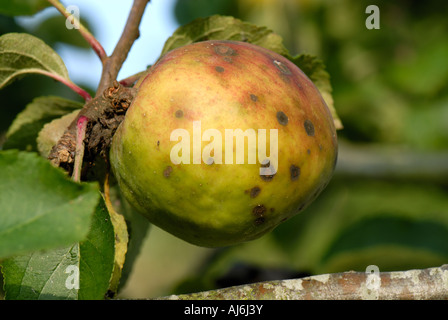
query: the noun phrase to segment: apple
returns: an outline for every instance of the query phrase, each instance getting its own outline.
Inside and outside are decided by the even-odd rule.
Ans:
[[[113,138],[110,153],[111,166],[121,191],[130,204],[153,224],[190,243],[206,247],[228,246],[258,238],[306,208],[327,185],[333,174],[337,158],[337,135],[331,114],[318,90],[309,78],[293,63],[279,54],[252,44],[234,41],[202,41],[175,49],[162,56],[136,85],[138,92]]]

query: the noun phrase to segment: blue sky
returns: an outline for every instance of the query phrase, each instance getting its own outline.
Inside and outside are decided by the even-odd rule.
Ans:
[[[173,7],[176,0],[152,0],[148,5],[142,20],[140,28],[140,37],[134,44],[126,62],[121,70],[118,78],[121,79],[145,69],[147,65],[152,64],[159,56],[166,39],[177,29],[178,25],[173,14]],[[65,6],[74,5],[78,7],[81,18],[87,19],[91,24],[97,38],[106,51],[110,55],[121,34],[133,1],[129,0],[61,0]],[[54,48],[61,56],[65,63],[72,81],[81,85],[87,84],[95,88],[99,81],[101,73],[101,63],[93,51],[87,52],[66,46],[59,46]],[[46,15],[57,14],[55,8],[50,8],[33,17],[20,19],[21,23],[32,24]]]

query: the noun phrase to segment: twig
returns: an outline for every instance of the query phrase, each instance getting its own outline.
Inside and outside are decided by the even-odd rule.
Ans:
[[[106,89],[111,86],[114,80],[116,80],[118,73],[127,57],[128,54],[134,42],[139,36],[139,26],[146,7],[150,0],[134,0],[132,8],[121,36],[111,56],[106,59],[103,63],[103,70],[100,82],[97,91],[97,95],[101,94]]]
[[[159,298],[163,300],[169,299],[184,300],[281,300],[443,300],[448,300],[448,264],[440,267],[418,270],[387,272],[382,272],[375,275],[370,273],[360,272],[349,272],[320,275],[297,279],[261,282],[215,290],[189,294],[175,295]]]
[[[90,94],[84,90],[68,79],[65,78],[54,73],[49,72],[41,70],[36,70],[35,72],[52,78],[62,83],[81,96],[85,101],[86,102],[87,102],[92,99],[91,98]]]
[[[72,179],[76,182],[81,182],[81,173],[85,147],[84,142],[86,131],[88,121],[88,117],[82,116],[78,119],[77,126],[76,147],[73,172]]]
[[[63,4],[58,0],[46,0],[50,3],[65,17],[72,20],[70,22],[74,25],[79,26],[79,32],[92,48],[103,63],[107,57],[107,54],[102,46],[97,40],[89,31],[86,27],[82,25],[80,21],[73,15],[69,14]]]

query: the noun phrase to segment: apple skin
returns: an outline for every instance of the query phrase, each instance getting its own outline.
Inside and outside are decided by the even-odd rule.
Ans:
[[[110,154],[111,167],[122,192],[131,205],[158,227],[192,244],[207,247],[219,247],[232,245],[258,238],[306,208],[326,186],[332,177],[336,163],[338,149],[336,132],[331,114],[318,90],[309,78],[295,65],[284,57],[264,48],[243,42],[229,41],[203,41],[175,49],[162,56],[136,85],[138,92],[125,117],[113,138]],[[225,141],[222,142],[222,163],[174,164],[171,157],[171,150],[181,140],[171,141],[171,133],[178,128],[187,130],[193,143],[193,121],[201,121],[201,135],[208,129],[217,129],[225,138],[225,129],[267,129],[278,129],[278,162],[275,174],[270,176],[260,175],[263,159],[257,159],[256,163],[249,163],[246,147],[244,164],[225,163]],[[202,149],[211,142],[203,140]],[[221,150],[214,150],[216,156]]]

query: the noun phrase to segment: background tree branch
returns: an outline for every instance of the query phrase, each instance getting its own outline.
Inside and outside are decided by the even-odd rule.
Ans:
[[[319,275],[296,279],[261,282],[215,290],[186,294],[166,296],[158,299],[165,300],[273,300],[383,300],[448,300],[448,264],[440,267],[417,270],[382,272],[377,274],[362,272],[349,272]]]
[[[357,145],[348,143],[343,141],[339,141],[339,153],[337,166],[335,174],[346,177],[369,178],[378,178],[392,180],[423,181],[446,184],[448,180],[448,151],[419,151],[401,148],[397,146],[393,146],[387,147],[383,145]]]

